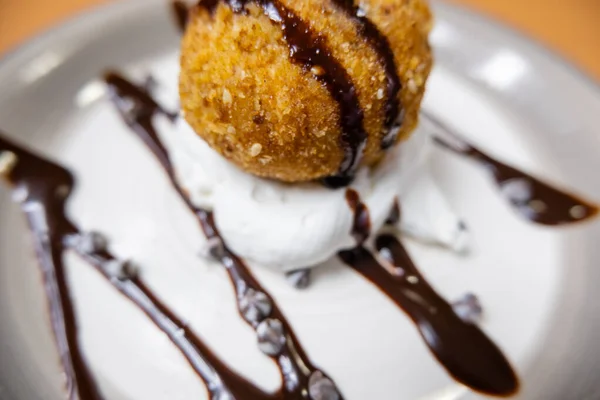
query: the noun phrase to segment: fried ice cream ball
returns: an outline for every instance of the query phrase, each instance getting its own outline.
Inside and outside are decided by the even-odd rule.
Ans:
[[[258,176],[289,182],[309,181],[337,175],[345,160],[344,135],[342,106],[319,77],[328,72],[321,66],[298,63],[291,55],[293,51],[281,23],[265,12],[268,8],[263,1],[232,2],[212,0],[210,8],[200,5],[193,10],[182,42],[180,94],[183,111],[188,124],[215,150],[244,170]],[[278,4],[289,10],[309,27],[311,33],[345,71],[350,80],[362,114],[362,128],[366,136],[366,142],[359,165],[373,165],[381,159],[385,151],[383,143],[390,130],[385,121],[390,101],[385,63],[357,17],[341,4],[347,0],[277,0]],[[432,63],[428,37],[431,26],[431,15],[425,0],[363,0],[358,13],[365,16],[387,42],[401,86],[397,98],[403,113],[397,118],[402,120],[396,143],[408,137],[417,124],[420,105]]]

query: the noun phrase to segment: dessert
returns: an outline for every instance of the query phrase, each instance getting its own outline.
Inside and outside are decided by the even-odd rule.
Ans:
[[[372,165],[381,159],[385,150],[399,139],[406,138],[415,127],[426,80],[432,64],[427,38],[431,24],[429,10],[424,2],[367,1],[356,7],[351,1],[318,1],[297,2],[277,1],[202,1],[192,14],[183,40],[181,64],[180,91],[185,118],[196,132],[214,149],[247,172],[288,182],[296,182],[327,178],[331,185],[339,185],[339,180],[348,181],[360,165]]]
[[[352,397],[319,367],[319,354],[310,353],[278,305],[277,301],[253,275],[245,256],[230,245],[235,238],[222,218],[236,212],[218,207],[225,197],[211,198],[188,178],[192,176],[225,182],[231,197],[240,197],[237,206],[245,203],[244,185],[249,185],[257,198],[288,199],[282,203],[293,209],[306,197],[288,198],[293,192],[308,193],[316,200],[328,195],[341,211],[332,219],[345,238],[332,244],[333,255],[377,287],[414,322],[425,343],[449,374],[468,387],[486,394],[504,396],[512,394],[518,389],[518,380],[509,362],[477,325],[475,317],[480,310],[472,296],[454,305],[446,301],[427,283],[392,228],[413,216],[410,200],[416,189],[428,187],[422,194],[433,190],[425,174],[414,171],[415,184],[403,195],[392,182],[395,175],[400,181],[404,173],[398,163],[402,152],[421,155],[405,165],[427,166],[418,162],[426,153],[422,144],[408,151],[412,139],[428,144],[429,135],[418,135],[388,150],[379,164],[357,170],[357,177],[350,187],[332,190],[315,183],[289,184],[260,179],[234,167],[201,142],[174,111],[165,107],[147,87],[130,81],[117,72],[108,72],[104,78],[114,103],[123,120],[154,154],[174,187],[200,225],[206,237],[207,253],[222,264],[235,292],[234,301],[242,319],[256,335],[258,349],[275,363],[281,374],[282,388],[272,393],[264,391],[226,365],[201,338],[201,332],[194,332],[174,314],[144,282],[143,265],[136,269],[131,263],[120,261],[108,251],[108,240],[99,234],[82,232],[65,214],[75,180],[69,171],[0,137],[0,173],[13,188],[15,195],[30,223],[48,294],[52,326],[62,357],[69,398],[100,399],[105,397],[91,372],[78,339],[78,329],[62,260],[63,252],[70,250],[78,254],[105,277],[111,285],[145,313],[172,342],[206,386],[209,399],[339,399]],[[436,125],[436,142],[445,148],[475,161],[489,170],[507,200],[520,214],[532,222],[549,225],[561,225],[590,219],[598,212],[594,205],[553,188],[533,177],[492,158],[451,132],[430,114],[426,120]],[[200,144],[200,154],[214,159],[207,164],[185,151],[192,142]],[[289,224],[298,218],[298,213],[278,214],[275,209],[269,219],[280,222],[281,215],[289,215]],[[186,173],[186,167],[198,165],[201,172],[196,175]],[[384,180],[383,194],[374,195]],[[271,209],[274,202],[264,202],[265,210]],[[263,247],[263,258],[269,243],[256,244]],[[176,127],[167,134],[163,128]],[[318,268],[318,263],[304,266]],[[300,260],[298,254],[289,260]],[[218,164],[222,169],[209,169]]]
[[[312,182],[320,179],[330,188],[352,183],[360,190],[371,211],[371,219],[375,232],[381,228],[396,197],[401,197],[410,209],[402,227],[419,238],[461,251],[467,247],[467,231],[431,180],[425,163],[430,145],[426,132],[410,136],[417,122],[419,107],[432,60],[427,38],[432,19],[426,4],[421,1],[399,2],[368,2],[356,7],[350,2],[215,2],[205,1],[192,11],[182,44],[180,83],[179,87],[185,121],[177,121],[177,134],[163,138],[179,180],[194,203],[214,211],[218,228],[231,249],[250,262],[288,272],[316,267],[351,245],[349,214],[344,196]],[[431,208],[414,207],[424,199],[433,204]],[[248,174],[272,179],[256,179]]]

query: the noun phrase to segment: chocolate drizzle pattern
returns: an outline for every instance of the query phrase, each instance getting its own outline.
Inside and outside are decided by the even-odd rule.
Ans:
[[[422,111],[423,116],[437,128],[444,136],[435,136],[435,142],[444,148],[474,161],[487,170],[493,178],[503,198],[524,218],[534,223],[551,226],[565,225],[590,219],[596,216],[599,210],[597,206],[568,193],[557,189],[526,173],[495,159],[464,140],[448,126],[429,113]]]
[[[399,94],[402,87],[399,75],[398,74],[394,54],[387,38],[368,17],[364,16],[364,12],[360,8],[355,5],[353,0],[333,0],[335,4],[339,7],[351,18],[355,21],[359,29],[359,33],[365,37],[377,53],[385,71],[386,79],[386,94],[387,100],[385,109],[384,130],[384,136],[382,140],[381,147],[387,149],[393,146],[396,141],[402,121],[403,111],[399,99]]]
[[[506,358],[494,343],[475,325],[460,318],[455,312],[452,306],[440,297],[421,275],[405,248],[394,235],[381,235],[376,238],[375,243],[381,262],[363,246],[364,236],[355,234],[356,224],[351,233],[359,239],[355,248],[338,253],[342,261],[375,285],[384,293],[415,322],[425,342],[434,355],[456,380],[475,390],[492,395],[507,396],[516,392],[518,388],[518,380],[515,373]],[[354,206],[362,203],[355,190],[347,189],[347,197],[352,199],[349,203],[355,214],[364,214],[356,217],[354,221],[368,219],[368,209]]]
[[[24,212],[28,217],[41,267],[51,318],[51,322],[66,378],[67,399],[104,400],[91,374],[78,341],[78,331],[62,260],[65,250],[72,250],[96,269],[112,286],[133,303],[150,318],[161,331],[165,333],[182,354],[200,378],[204,381],[212,399],[229,398],[224,396],[230,395],[239,400],[260,400],[301,399],[283,394],[267,394],[232,371],[151,291],[133,271],[129,263],[120,261],[107,250],[103,240],[99,240],[97,234],[83,234],[66,216],[65,205],[74,185],[74,180],[70,172],[56,164],[35,155],[0,137],[0,154],[8,152],[16,156],[16,164],[7,177]]]
[[[329,187],[336,188],[346,186],[352,182],[354,174],[360,163],[366,143],[367,137],[363,124],[364,114],[359,102],[357,92],[351,78],[346,70],[332,54],[324,37],[312,31],[308,23],[300,18],[292,11],[276,0],[222,0],[227,4],[237,13],[243,13],[247,4],[252,2],[261,7],[265,14],[272,22],[281,26],[284,38],[289,48],[291,60],[302,66],[306,72],[317,71],[319,73],[313,73],[314,77],[325,85],[340,108],[340,114],[342,133],[340,140],[344,151],[344,156],[338,174],[324,179],[324,184]],[[200,1],[200,6],[213,13],[218,1],[210,0]]]
[[[225,267],[236,294],[238,309],[242,317],[257,333],[259,347],[263,353],[273,359],[279,367],[283,382],[283,389],[271,397],[263,392],[262,397],[235,397],[239,399],[307,399],[306,394],[312,392],[313,399],[336,400],[343,400],[332,380],[323,372],[315,367],[306,354],[289,323],[273,299],[254,277],[243,261],[229,250],[219,234],[211,212],[193,205],[177,182],[168,154],[153,125],[153,116],[162,114],[169,118],[174,117],[158,105],[144,89],[133,84],[116,73],[107,73],[105,79],[111,91],[113,101],[127,125],[133,130],[152,151],[168,175],[174,187],[197,218],[208,242],[212,244],[211,255]]]

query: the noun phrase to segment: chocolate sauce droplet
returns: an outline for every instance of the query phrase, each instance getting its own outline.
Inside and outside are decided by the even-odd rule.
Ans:
[[[353,226],[351,233],[358,245],[362,245],[368,238],[371,232],[371,223],[369,211],[365,204],[361,202],[360,195],[354,189],[346,189],[346,199],[348,204],[354,215]]]

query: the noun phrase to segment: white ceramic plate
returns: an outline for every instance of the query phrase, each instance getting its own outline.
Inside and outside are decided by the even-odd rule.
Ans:
[[[154,159],[122,125],[96,79],[106,67],[117,67],[133,77],[157,76],[164,99],[176,104],[178,35],[164,0],[139,0],[113,4],[80,17],[21,48],[0,63],[0,127],[17,140],[56,159],[76,172],[79,183],[69,211],[84,229],[105,231],[118,255],[135,259],[141,265],[145,281],[236,369],[267,389],[278,387],[278,370],[256,350],[253,335],[237,316],[229,283],[220,267],[199,261],[196,255],[202,239],[194,221],[175,195]],[[502,202],[480,169],[441,150],[434,164],[436,177],[473,232],[473,253],[465,258],[410,242],[410,250],[430,282],[449,300],[471,291],[479,296],[485,309],[484,330],[502,347],[517,368],[523,384],[519,399],[599,399],[600,387],[594,378],[600,359],[599,335],[600,323],[596,282],[600,282],[599,255],[600,222],[559,229],[540,228],[523,222]],[[436,2],[437,25],[432,41],[437,53],[437,67],[430,82],[426,106],[474,141],[500,158],[599,201],[600,95],[596,85],[540,48],[479,16]],[[428,352],[410,321],[371,286],[347,269],[334,265],[316,276],[314,285],[307,291],[292,291],[278,274],[258,268],[254,271],[278,301],[293,324],[309,355],[334,378],[348,400],[457,399],[476,397],[450,379]],[[206,399],[205,389],[169,341],[147,319],[112,290],[90,267],[69,257],[68,268],[81,329],[81,340],[96,376],[109,399]],[[48,324],[42,287],[25,222],[6,189],[0,191],[0,399],[61,399],[61,374]]]

